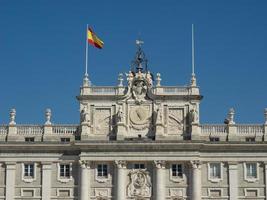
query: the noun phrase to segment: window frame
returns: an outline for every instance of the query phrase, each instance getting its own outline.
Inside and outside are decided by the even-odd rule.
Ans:
[[[135,170],[146,170],[146,164],[143,162],[137,162],[139,163],[134,163],[132,164],[132,168]],[[135,165],[139,165],[139,168],[135,168]],[[140,168],[140,165],[143,165],[144,167],[145,168]]]
[[[223,196],[223,188],[208,188],[208,197],[213,198],[217,198],[213,196],[211,196],[212,191],[220,191],[221,196],[220,194],[219,198],[222,198]]]
[[[36,173],[37,163],[35,162],[23,162],[25,163],[21,163],[21,177],[22,181],[27,182],[25,183],[30,183],[36,180]],[[33,165],[33,176],[25,176],[25,165]]]
[[[21,188],[20,190],[21,194],[22,195],[20,196],[24,198],[27,197],[29,196],[25,196],[24,193],[26,191],[33,191],[33,196],[28,197],[30,198],[32,198],[36,197],[36,189],[34,188]]]
[[[185,167],[184,163],[178,162],[171,162],[170,165],[169,169],[170,179],[171,180],[174,182],[181,182],[185,180]],[[181,165],[182,172],[182,176],[173,176],[173,172],[172,174],[173,171],[172,168],[173,170],[173,165]]]
[[[95,163],[95,180],[98,182],[103,183],[109,181],[111,179],[110,168],[110,164],[106,162],[97,162],[99,163]],[[103,165],[101,166],[106,165],[107,167],[107,176],[98,176],[98,167],[99,165]]]
[[[208,179],[210,182],[217,183],[223,180],[223,163],[221,162],[211,162],[207,163],[208,167],[207,165],[208,171]],[[214,164],[218,164],[220,168],[219,170],[220,174],[220,176],[218,177],[211,177],[211,165]]]
[[[58,168],[57,172],[57,176],[58,180],[59,181],[63,183],[66,183],[72,180],[73,180],[72,173],[72,162],[60,162],[62,163],[57,163],[57,168]],[[66,176],[61,176],[61,165],[69,165],[69,176],[67,177],[68,176],[64,177]]]
[[[259,188],[244,188],[244,193],[246,198],[247,197],[251,198],[253,197],[249,197],[247,194],[248,192],[246,191],[251,190],[255,190],[256,192],[256,196],[254,197],[260,197],[259,194]]]
[[[259,163],[257,162],[244,162],[243,164],[244,176],[244,180],[248,182],[255,182],[259,180]],[[256,166],[256,177],[248,177],[247,174],[247,169],[248,171],[247,167],[247,164],[255,164]]]

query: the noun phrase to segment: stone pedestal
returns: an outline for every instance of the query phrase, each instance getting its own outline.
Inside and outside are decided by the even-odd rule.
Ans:
[[[191,126],[191,140],[200,140],[201,130],[201,129],[198,123],[192,123]]]
[[[90,167],[89,162],[87,161],[82,160],[81,162],[80,160],[80,175],[79,190],[79,200],[89,200],[90,198],[90,181],[88,180],[89,178],[88,170]]]
[[[238,198],[238,168],[237,163],[228,163],[229,171],[229,194],[230,196],[229,200],[237,200]]]
[[[5,163],[6,165],[6,193],[5,191],[6,196],[6,200],[14,200],[15,198],[15,185],[16,169],[16,163]]]
[[[51,163],[42,163],[42,200],[50,200],[51,196],[51,177],[52,173],[51,172],[52,168]]]
[[[82,123],[81,126],[81,140],[86,140],[90,138],[90,131],[91,127],[90,127],[89,123]]]
[[[127,133],[127,129],[126,125],[122,122],[118,122],[117,125],[117,132],[116,136],[117,140],[124,140],[125,139],[125,135],[123,134]]]
[[[116,200],[125,200],[126,198],[126,184],[127,186],[126,179],[127,174],[126,165],[126,161],[119,160],[121,161],[115,161],[117,168],[117,176],[116,193]]]
[[[18,141],[20,139],[17,134],[17,129],[16,125],[10,125],[9,124],[8,129],[7,141]]]
[[[233,124],[229,124],[227,128],[228,129],[227,133],[228,131],[228,141],[238,141],[240,138],[240,136],[237,136],[237,129],[235,125]]]
[[[202,192],[201,175],[201,165],[200,161],[191,161],[192,169],[192,173],[191,171],[192,176],[191,185],[192,183],[191,194],[192,200],[201,200],[202,198]]]
[[[165,161],[154,161],[155,167],[155,184],[154,195],[153,193],[154,198],[152,199],[159,200],[165,200],[166,198],[166,184],[165,182],[166,178]]]

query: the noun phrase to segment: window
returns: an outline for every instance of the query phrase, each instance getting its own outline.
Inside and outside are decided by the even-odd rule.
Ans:
[[[245,189],[245,196],[248,197],[257,197],[258,195],[258,190],[256,189]]]
[[[61,138],[61,142],[68,143],[66,142],[70,142],[70,138]]]
[[[249,179],[253,179],[257,178],[257,164],[255,163],[247,163],[246,166],[246,177]]]
[[[108,178],[108,169],[106,168],[108,168],[107,164],[98,164],[97,167],[97,176],[100,177],[104,178]]]
[[[219,142],[220,140],[220,138],[218,137],[210,137],[210,141],[213,142]]]
[[[253,137],[247,137],[246,140],[246,142],[255,142],[255,138]]]
[[[216,179],[221,178],[221,174],[220,163],[210,163],[210,178]]]
[[[209,196],[212,197],[221,197],[222,195],[222,189],[216,189],[218,188],[214,189],[209,189]]]
[[[34,142],[34,137],[25,137],[25,142]]]
[[[27,178],[33,178],[34,176],[34,164],[24,164],[24,177]]]
[[[60,164],[60,177],[63,178],[70,178],[70,164]]]
[[[134,164],[134,169],[145,169],[145,164],[143,163],[138,163]]]
[[[172,176],[175,177],[183,178],[183,171],[182,164],[172,164]]]

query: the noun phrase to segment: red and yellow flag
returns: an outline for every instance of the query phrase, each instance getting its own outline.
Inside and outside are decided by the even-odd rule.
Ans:
[[[96,35],[92,30],[91,28],[88,28],[87,33],[87,37],[88,43],[95,47],[100,48],[98,49],[102,49],[104,45],[104,42],[96,36]]]

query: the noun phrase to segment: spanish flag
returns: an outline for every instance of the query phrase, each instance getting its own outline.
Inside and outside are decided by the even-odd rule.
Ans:
[[[102,49],[104,44],[104,42],[96,36],[96,35],[92,30],[91,28],[88,28],[87,33],[87,37],[88,43],[95,47],[100,48],[98,49]]]

